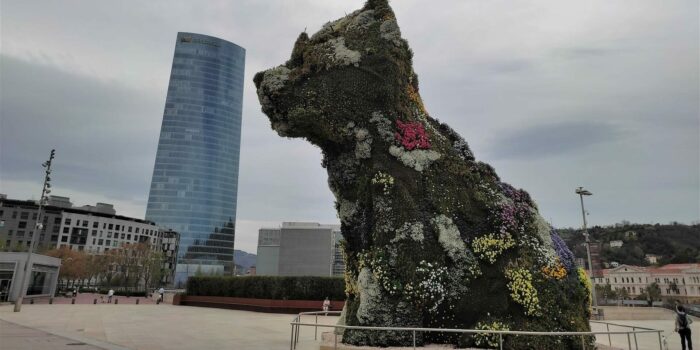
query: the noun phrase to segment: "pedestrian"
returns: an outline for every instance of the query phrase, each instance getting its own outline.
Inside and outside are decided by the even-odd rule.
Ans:
[[[114,295],[114,291],[115,290],[111,289],[108,292],[107,296],[108,298],[108,303],[111,303],[113,295]]]
[[[73,292],[73,296],[74,298],[77,297],[78,292],[78,288],[74,288]]]
[[[160,287],[158,291],[159,295],[158,302],[157,302],[158,304],[164,301],[164,293],[165,291],[163,287]]]
[[[679,333],[681,340],[682,350],[686,350],[686,341],[688,345],[687,350],[692,350],[693,349],[692,345],[690,324],[693,322],[690,316],[686,312],[682,305],[677,305],[676,310],[677,311],[675,325],[675,331]]]
[[[327,296],[323,302],[323,303],[322,307],[324,312],[330,311],[329,310],[330,306],[330,301],[328,297]]]

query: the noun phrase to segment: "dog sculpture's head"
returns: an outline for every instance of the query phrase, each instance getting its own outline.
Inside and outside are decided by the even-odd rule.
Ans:
[[[411,60],[412,54],[406,41],[402,38],[394,15],[386,0],[369,0],[363,8],[333,22],[327,23],[315,34],[310,37],[304,32],[300,34],[295,44],[290,58],[285,64],[256,74],[254,80],[263,112],[269,117],[273,128],[279,135],[289,137],[302,137],[320,146],[342,142],[343,138],[342,130],[348,123],[363,124],[371,118],[372,112],[392,110],[403,102],[397,100],[408,90],[417,91],[417,79],[412,70]]]

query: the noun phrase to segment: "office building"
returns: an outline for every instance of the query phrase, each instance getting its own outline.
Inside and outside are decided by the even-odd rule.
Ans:
[[[339,225],[322,225],[318,223],[298,222],[284,222],[280,228],[260,228],[259,234],[255,275],[290,276],[342,276],[344,272],[344,262],[340,242],[342,237]]]
[[[177,258],[176,283],[181,286],[188,277],[197,273],[230,275],[234,273],[234,244],[240,143],[245,51],[242,47],[218,38],[192,33],[177,33],[174,55],[146,214],[146,219],[174,230],[180,233],[180,245]]]

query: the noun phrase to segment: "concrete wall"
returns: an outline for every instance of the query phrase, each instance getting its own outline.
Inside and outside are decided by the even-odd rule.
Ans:
[[[299,228],[290,228],[286,227],[281,237],[279,256],[279,276],[330,276],[332,263],[332,238],[331,229],[325,229],[313,228],[309,229]]]
[[[27,257],[27,253],[9,252],[2,252],[0,255],[0,263],[14,263],[14,273],[8,301],[13,301],[17,299],[21,290],[21,282]],[[48,293],[44,294],[28,296],[28,298],[37,297],[53,296],[55,294],[58,277],[60,271],[61,261],[60,259],[38,254],[32,254],[32,266],[42,265],[45,266],[56,267],[56,270],[50,282],[50,289]],[[25,291],[29,283],[29,277],[27,277],[24,284]]]
[[[257,252],[256,263],[256,275],[262,275],[275,276],[279,274],[279,256],[280,246],[258,246]]]
[[[604,320],[668,320],[672,323],[675,318],[676,313],[670,310],[664,308],[650,307],[607,307],[599,307],[604,310]],[[693,318],[694,322],[696,322],[698,318]]]

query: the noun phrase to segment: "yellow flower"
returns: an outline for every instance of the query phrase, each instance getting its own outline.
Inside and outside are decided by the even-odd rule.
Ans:
[[[509,281],[507,285],[511,292],[510,297],[517,303],[521,305],[525,308],[525,314],[531,316],[540,316],[541,313],[537,291],[532,284],[532,275],[528,270],[521,268],[508,268],[505,272],[505,276]]]
[[[587,275],[586,271],[582,268],[578,268],[577,271],[579,280],[587,291],[587,297],[589,305],[592,303],[592,287],[591,282]]]
[[[479,256],[483,260],[485,260],[492,264],[493,264],[502,252],[514,246],[515,242],[509,234],[502,238],[497,238],[495,234],[491,233],[474,239],[472,242],[472,248],[475,254]]]
[[[542,273],[546,276],[552,278],[560,280],[566,277],[567,273],[565,268],[564,267],[561,263],[557,262],[555,266],[549,267],[551,266],[546,266],[542,269]]]

